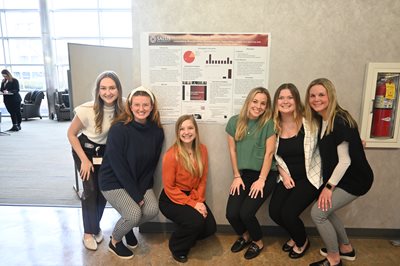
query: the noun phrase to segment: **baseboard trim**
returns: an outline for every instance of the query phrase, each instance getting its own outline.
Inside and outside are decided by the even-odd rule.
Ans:
[[[397,239],[400,238],[400,229],[390,229],[368,228],[346,228],[347,233],[349,237],[372,238]],[[173,223],[150,222],[145,224],[141,225],[139,229],[141,233],[169,233],[173,231],[175,226]],[[287,232],[278,226],[262,226],[262,230],[264,235],[275,236],[287,236]],[[234,234],[233,228],[229,225],[217,225],[217,233],[230,233]],[[319,235],[315,227],[307,227],[306,230],[308,235],[313,236],[317,236]]]

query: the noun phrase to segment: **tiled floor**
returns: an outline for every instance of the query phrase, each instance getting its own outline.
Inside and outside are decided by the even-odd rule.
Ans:
[[[179,265],[170,255],[168,248],[169,233],[136,233],[139,241],[139,245],[135,252],[134,258],[130,260],[123,260],[110,253],[107,249],[108,239],[118,215],[111,207],[106,209],[101,225],[106,239],[100,244],[97,251],[89,251],[84,248],[81,241],[82,231],[81,213],[79,208],[11,206],[0,206],[0,235],[2,239],[0,243],[0,265],[52,265],[66,265],[71,266],[92,265]],[[264,236],[265,247],[260,256],[250,261],[245,260],[242,252],[236,254],[230,253],[230,246],[236,240],[236,236],[232,234],[218,234],[208,239],[198,242],[189,255],[189,260],[185,265],[212,265],[216,266],[225,265],[306,265],[314,261],[322,259],[318,252],[322,241],[317,237],[311,237],[311,248],[303,258],[296,260],[292,260],[287,257],[287,253],[281,252],[281,247],[286,239]],[[386,239],[351,239],[357,251],[357,260],[353,262],[344,261],[344,265],[400,265],[400,247],[394,247]]]

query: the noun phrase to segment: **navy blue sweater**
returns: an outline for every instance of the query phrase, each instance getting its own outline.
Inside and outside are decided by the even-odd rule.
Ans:
[[[142,201],[146,190],[153,187],[153,177],[160,155],[164,138],[164,131],[154,123],[149,121],[144,125],[134,121],[126,125],[120,122],[111,127],[107,138],[106,149],[99,175],[99,185],[101,190],[105,191],[124,188],[137,204]]]

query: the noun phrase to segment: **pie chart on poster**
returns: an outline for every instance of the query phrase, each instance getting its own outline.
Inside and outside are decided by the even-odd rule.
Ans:
[[[190,51],[186,51],[183,56],[184,61],[187,63],[191,63],[195,60],[195,56],[194,52]]]

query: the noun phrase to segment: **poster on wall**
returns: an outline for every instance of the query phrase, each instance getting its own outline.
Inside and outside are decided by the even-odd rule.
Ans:
[[[141,76],[142,84],[152,90],[156,96],[159,103],[161,119],[163,123],[174,123],[181,114],[193,114],[199,122],[216,123],[225,123],[233,115],[238,113],[248,93],[252,88],[260,86],[267,87],[268,83],[270,43],[271,38],[269,33],[253,33],[249,34],[231,33],[143,33],[141,37]]]

